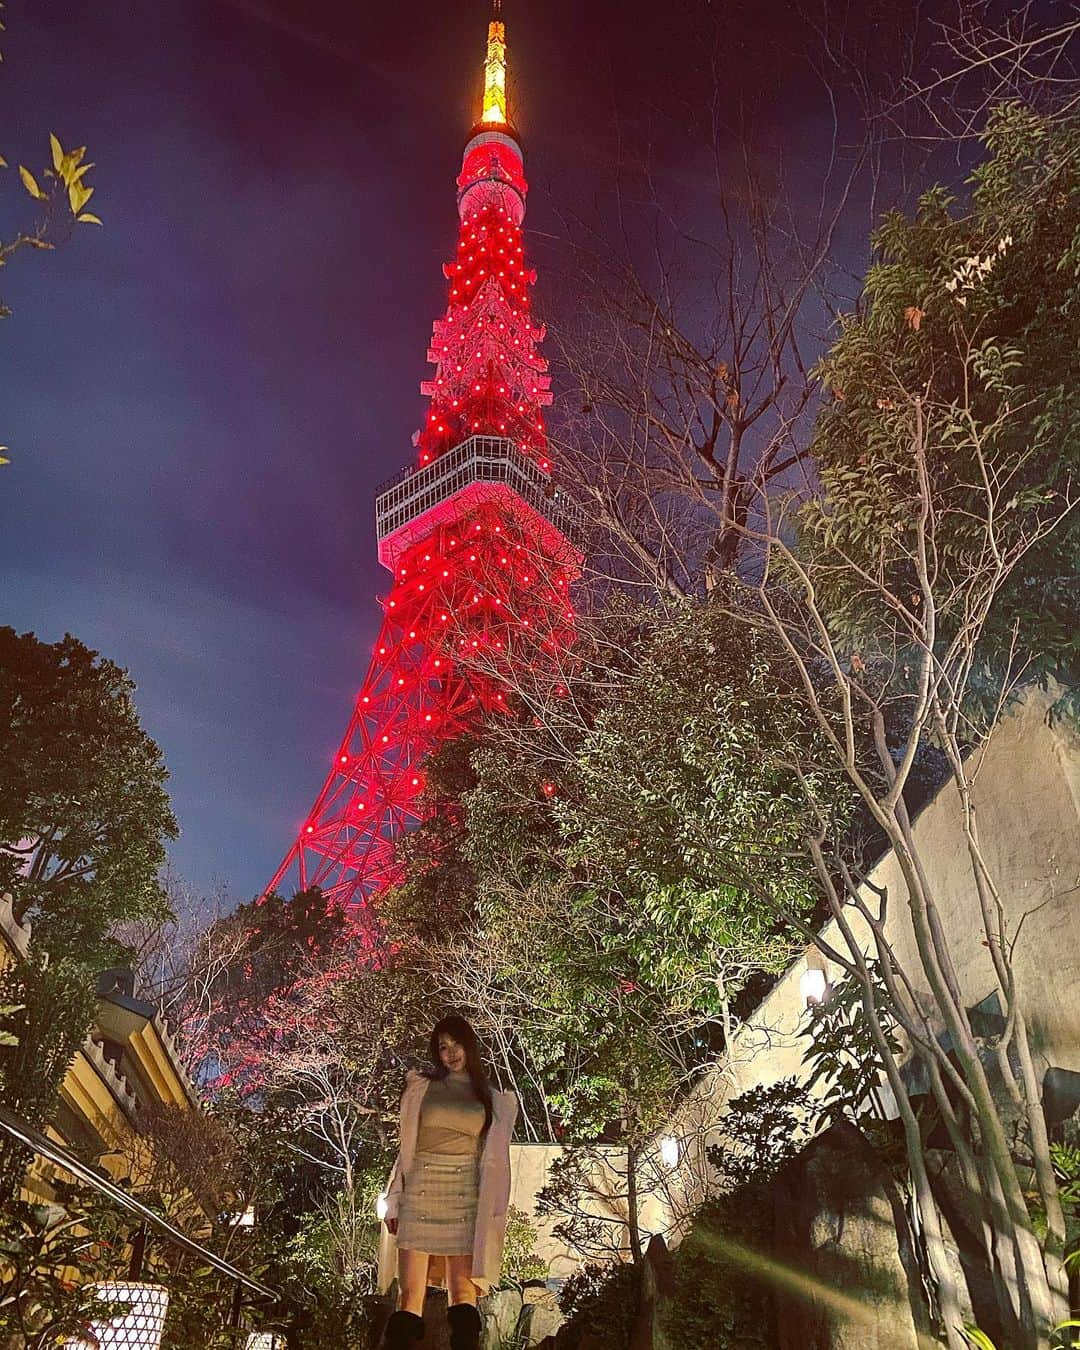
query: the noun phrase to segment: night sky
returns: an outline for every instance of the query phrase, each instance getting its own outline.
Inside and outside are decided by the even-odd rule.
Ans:
[[[61,253],[20,257],[0,275],[0,295],[16,312],[0,329],[0,438],[15,460],[0,477],[1,620],[54,641],[67,630],[131,670],[143,723],[164,749],[182,837],[172,850],[177,870],[196,886],[248,898],[267,880],[309,806],[344,729],[378,624],[375,595],[386,587],[375,557],[372,504],[375,486],[411,458],[430,323],[446,302],[440,267],[455,244],[454,178],[476,106],[487,9],[482,0],[378,6],[359,0],[9,0],[0,71],[0,154],[40,170],[52,130],[66,146],[88,143],[103,230],[86,225]],[[507,0],[512,108],[529,152],[531,253],[541,272],[536,303],[552,324],[568,301],[560,280],[562,217],[606,197],[615,156],[653,159],[663,184],[692,191],[702,152],[679,132],[706,26],[726,25],[723,60],[733,100],[756,88],[759,113],[795,162],[816,142],[822,103],[799,63],[800,32],[792,5],[766,0],[741,13],[704,4],[637,6],[612,0]],[[13,169],[0,179],[0,238],[30,219]]]

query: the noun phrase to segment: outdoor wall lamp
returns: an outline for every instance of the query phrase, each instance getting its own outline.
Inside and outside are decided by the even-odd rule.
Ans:
[[[386,1194],[379,1194],[376,1200],[376,1214],[380,1222],[384,1220],[388,1211],[388,1204]]]
[[[660,1149],[663,1162],[669,1169],[674,1170],[678,1166],[680,1154],[680,1140],[672,1135],[662,1138]]]
[[[79,1337],[63,1342],[71,1350],[90,1350],[91,1345],[98,1350],[160,1350],[169,1298],[168,1290],[160,1285],[135,1282],[100,1282],[91,1287],[97,1297],[110,1303],[126,1305],[126,1310],[108,1321],[92,1322],[90,1338]]]
[[[808,967],[802,974],[799,981],[800,994],[805,1007],[809,1008],[823,1003],[830,988],[825,970],[815,967]]]

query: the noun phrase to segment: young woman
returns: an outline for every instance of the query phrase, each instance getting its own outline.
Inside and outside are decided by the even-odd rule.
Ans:
[[[399,1282],[399,1307],[387,1324],[385,1350],[405,1350],[424,1338],[423,1308],[427,1285],[445,1283],[448,1291],[451,1350],[476,1350],[480,1343],[481,1321],[475,1301],[499,1277],[510,1188],[509,1146],[517,1111],[516,1094],[493,1089],[487,1080],[475,1031],[462,1017],[450,1016],[439,1021],[430,1035],[429,1052],[433,1067],[424,1073],[410,1072],[402,1098],[399,1152],[385,1194],[385,1224],[380,1247],[380,1288],[387,1290],[396,1271]]]

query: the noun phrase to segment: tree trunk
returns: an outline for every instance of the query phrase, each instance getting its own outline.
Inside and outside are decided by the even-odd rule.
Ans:
[[[638,1146],[630,1144],[627,1148],[627,1220],[630,1249],[634,1263],[640,1265],[643,1258],[638,1211],[637,1163],[640,1150]]]

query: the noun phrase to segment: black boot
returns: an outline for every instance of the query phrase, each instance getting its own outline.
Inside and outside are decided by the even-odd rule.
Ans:
[[[450,1350],[479,1350],[482,1327],[481,1317],[476,1307],[466,1303],[452,1305],[448,1310],[448,1320],[450,1328]]]
[[[383,1342],[384,1350],[412,1350],[424,1338],[424,1322],[421,1316],[402,1310],[393,1313],[387,1322]]]

